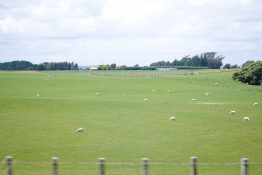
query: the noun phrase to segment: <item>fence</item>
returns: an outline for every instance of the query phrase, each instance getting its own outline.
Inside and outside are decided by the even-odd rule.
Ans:
[[[187,164],[190,168],[190,175],[198,175],[198,166],[197,157],[190,157],[190,162]],[[248,175],[248,166],[249,168],[248,158],[241,158],[240,165],[240,175]],[[13,175],[13,159],[11,156],[7,156],[6,159],[6,175]],[[106,173],[105,168],[106,162],[105,158],[99,158],[97,163],[98,167],[98,174],[101,175],[105,175]],[[142,158],[142,163],[141,161],[142,169],[142,175],[149,175],[149,164],[150,166],[149,159],[147,158]],[[55,157],[53,157],[52,160],[52,162],[47,162],[53,165],[52,166],[53,175],[58,175],[59,173],[59,159]]]

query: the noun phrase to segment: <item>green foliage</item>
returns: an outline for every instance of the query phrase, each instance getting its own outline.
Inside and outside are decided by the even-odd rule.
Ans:
[[[225,64],[223,67],[223,69],[230,69],[231,67],[231,65],[229,64]]]
[[[175,59],[171,64],[169,61],[160,61],[150,64],[150,66],[155,67],[174,66],[180,66],[199,67],[207,67],[210,69],[220,69],[220,68],[222,65],[222,61],[224,58],[225,57],[221,55],[217,55],[217,53],[215,52],[206,52],[199,55],[196,55],[192,57],[190,57],[190,55],[185,56],[180,60]]]
[[[117,64],[113,63],[109,66],[110,68],[110,70],[115,70],[116,66],[116,65]]]
[[[27,61],[14,61],[10,62],[0,63],[0,70],[30,70],[34,69],[34,65],[31,62]]]
[[[98,68],[98,70],[109,70],[110,68],[110,66],[108,65],[100,65],[96,68]]]
[[[250,61],[245,61],[247,62],[243,63],[242,68],[243,68],[249,65],[250,64],[255,62],[252,60],[248,60]]]
[[[45,62],[38,65],[39,64],[32,64],[31,62],[27,61],[14,61],[10,62],[0,63],[0,70],[78,70],[78,64],[71,63],[65,62],[50,62],[52,63]]]
[[[235,69],[240,67],[236,64],[234,65],[233,66],[232,64],[231,69]]]
[[[237,72],[234,73],[232,77],[235,80],[237,80],[247,84],[254,85],[261,85],[262,79],[262,61],[258,61],[254,62],[255,61],[251,61],[244,63],[241,70]]]

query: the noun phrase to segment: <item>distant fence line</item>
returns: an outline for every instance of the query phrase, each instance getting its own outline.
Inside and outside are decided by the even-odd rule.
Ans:
[[[171,163],[180,165],[189,166],[190,170],[190,175],[198,175],[198,166],[201,165],[231,165],[229,166],[236,165],[240,165],[240,175],[248,175],[248,171],[249,165],[257,164],[261,165],[262,163],[248,163],[248,158],[242,158],[240,159],[240,163],[198,163],[197,158],[198,157],[190,157],[190,159],[189,163]],[[53,175],[58,175],[59,173],[59,164],[67,164],[64,162],[59,162],[59,160],[57,157],[53,157],[51,162],[13,162],[13,160],[12,156],[7,156],[5,162],[0,162],[1,163],[5,163],[6,165],[6,175],[13,175],[13,168],[14,164],[48,164],[52,165],[52,169]],[[105,175],[106,173],[105,164],[106,166],[106,159],[104,158],[100,158],[99,157],[98,162],[79,162],[82,164],[97,164],[98,166],[98,175]],[[162,163],[159,163],[149,163],[149,159],[147,158],[142,158],[142,159],[141,163],[130,163],[133,164],[141,164],[142,166],[142,175],[149,175],[149,165],[160,164]],[[107,163],[108,165],[115,164],[128,164],[126,163]],[[167,163],[163,163],[164,164],[169,164]]]
[[[173,80],[184,83],[196,85],[200,86],[203,85],[213,87],[232,88],[238,88],[227,84],[216,85],[214,81],[214,83],[205,83],[198,81],[191,81],[193,77],[192,76],[190,80],[185,79],[181,79],[173,76],[176,75],[190,75],[195,76],[199,74],[187,72],[189,73],[173,74],[163,74],[161,73],[157,74],[153,73],[143,74],[144,73],[139,74],[127,73],[129,74],[119,73],[115,74],[111,73],[91,73],[87,74],[88,76],[95,77],[103,77],[122,78],[136,78],[134,77],[141,78],[147,78],[166,79]],[[245,85],[241,85],[243,86],[239,89],[234,89],[238,92],[242,90],[251,92],[262,91],[261,89],[255,89],[252,87],[246,87]],[[197,79],[200,80],[200,79],[201,78]]]

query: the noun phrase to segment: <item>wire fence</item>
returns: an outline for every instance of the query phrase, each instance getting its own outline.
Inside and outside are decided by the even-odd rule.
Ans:
[[[206,174],[212,172],[212,174],[237,174],[236,172],[241,175],[248,175],[250,167],[255,170],[254,173],[262,173],[262,163],[253,162],[249,163],[247,158],[241,158],[240,163],[232,162],[223,162],[219,163],[215,162],[214,163],[204,162],[198,162],[197,157],[190,157],[190,162],[150,162],[148,158],[144,158],[139,162],[107,162],[105,158],[99,158],[97,162],[76,162],[72,161],[70,162],[62,161],[60,162],[58,158],[55,157],[51,159],[53,161],[43,162],[31,162],[13,161],[13,158],[11,156],[7,156],[5,161],[1,161],[0,165],[3,175],[9,175],[22,174],[26,174],[28,175],[33,174],[46,175],[50,174],[54,175],[63,174],[84,174],[89,175],[97,174],[101,175],[110,174],[140,174],[144,175],[159,174],[185,174],[190,172],[190,175],[197,175]],[[199,169],[201,170],[199,174]]]

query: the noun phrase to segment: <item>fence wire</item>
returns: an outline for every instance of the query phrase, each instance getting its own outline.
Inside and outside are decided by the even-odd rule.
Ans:
[[[191,163],[186,163],[168,162],[150,162],[147,164],[154,165],[169,165],[186,166],[191,166]],[[208,163],[202,162],[204,163],[197,163],[197,165],[202,166],[213,166],[234,165],[241,165],[241,163],[228,162],[228,163]],[[109,165],[143,165],[143,162],[107,162],[104,164]],[[59,162],[59,164],[68,164],[75,165],[73,164],[86,165],[97,165],[100,163],[98,162]],[[14,164],[33,164],[53,164],[53,162],[21,162],[15,161],[11,163]],[[262,165],[262,163],[248,163],[248,165]],[[5,160],[4,162],[3,160],[0,164],[6,164]]]

